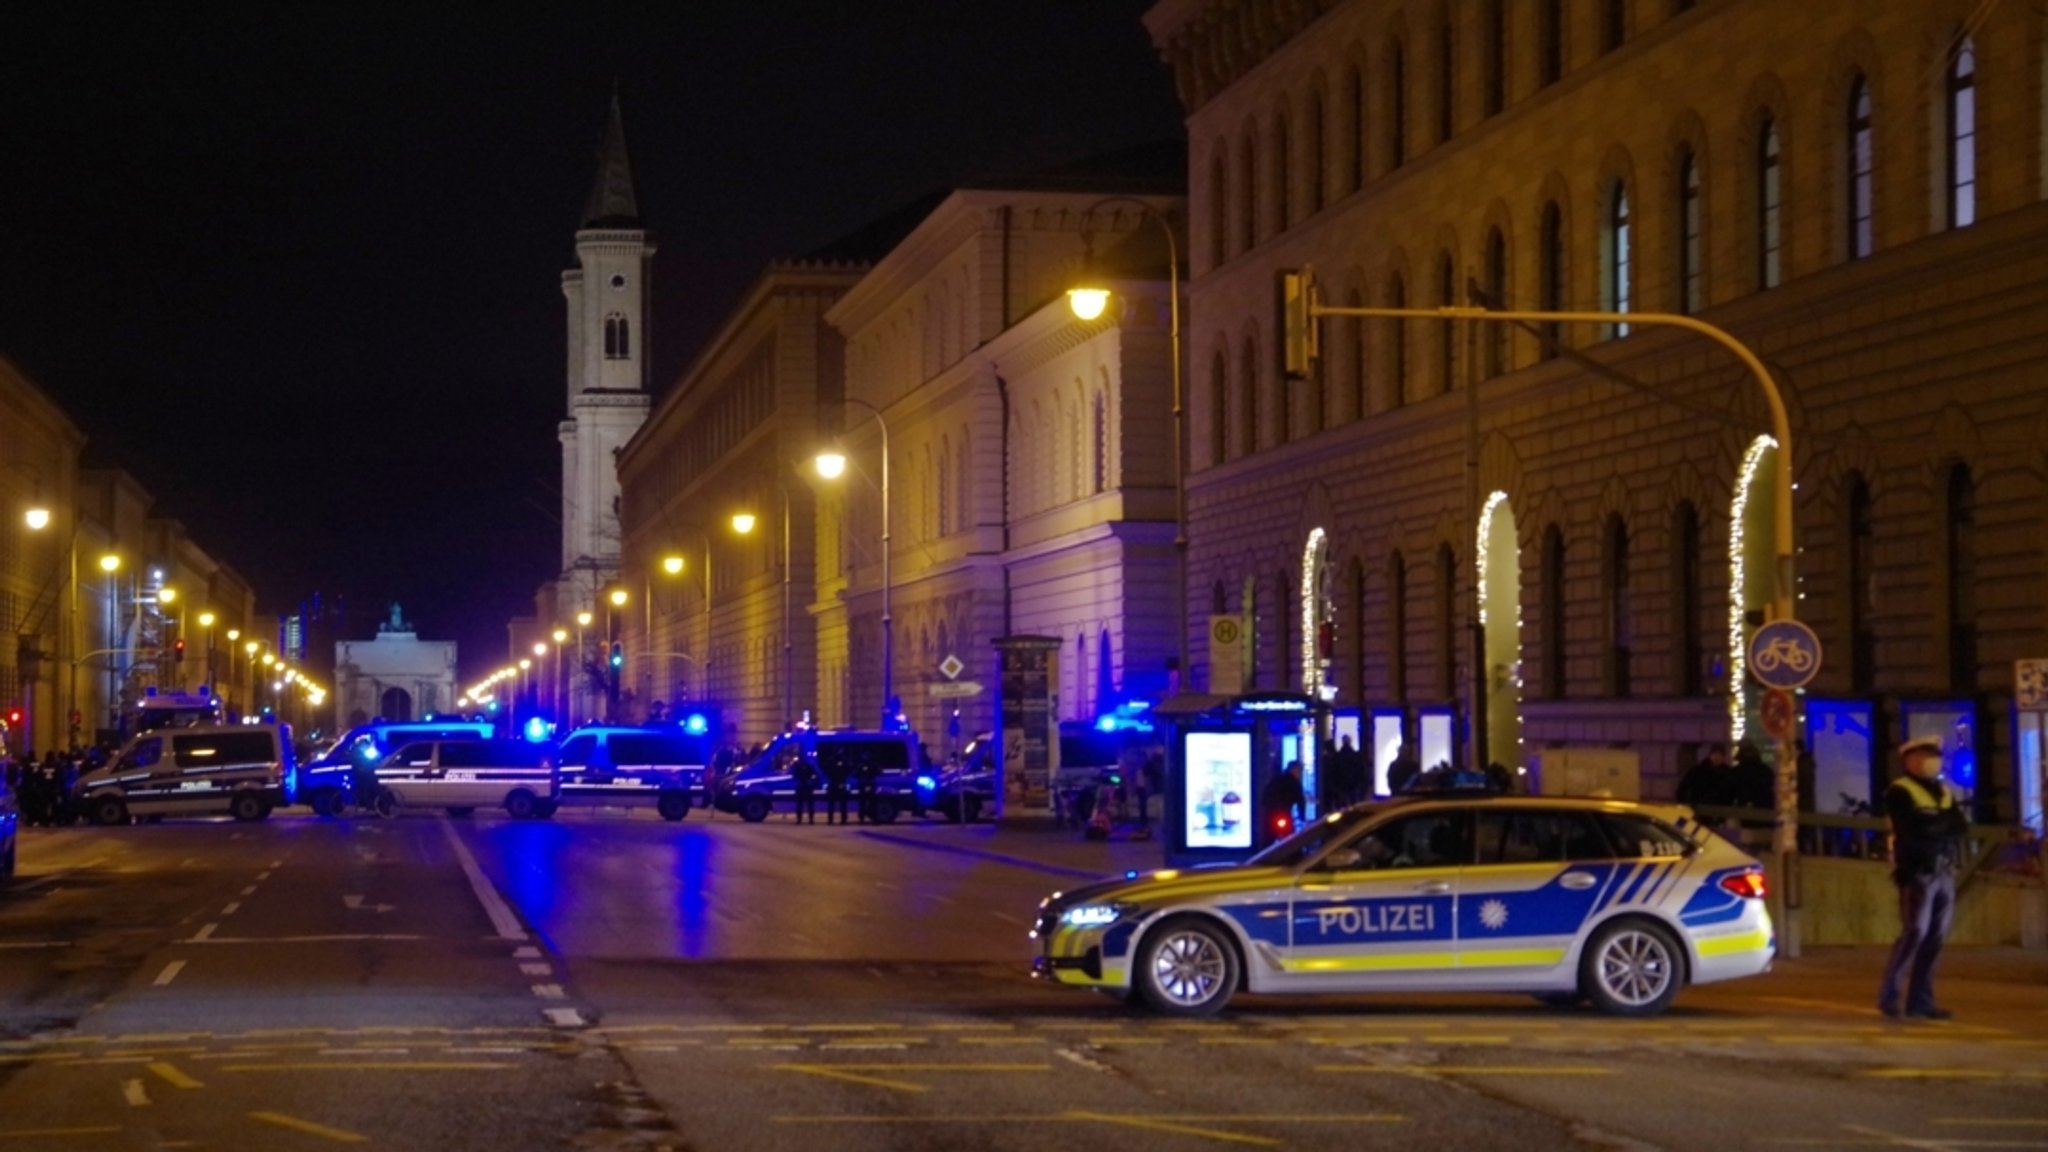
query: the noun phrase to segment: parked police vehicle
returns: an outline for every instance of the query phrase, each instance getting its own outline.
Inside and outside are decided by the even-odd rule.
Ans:
[[[996,812],[995,795],[998,777],[994,754],[995,744],[990,733],[980,733],[961,750],[958,761],[918,775],[915,783],[919,815],[934,811],[951,822],[974,822]]]
[[[495,733],[493,723],[452,720],[410,721],[379,721],[354,726],[301,767],[299,797],[321,816],[337,816],[349,805],[360,803],[366,806],[374,795],[375,767],[399,745],[422,740],[487,739]]]
[[[374,771],[378,791],[371,805],[381,815],[391,815],[407,807],[442,807],[451,815],[467,816],[480,807],[501,807],[514,818],[545,817],[555,812],[560,790],[556,748],[551,744],[499,738],[481,740],[454,738],[408,742],[381,762]]]
[[[719,781],[715,804],[719,811],[737,813],[749,822],[763,822],[771,812],[793,810],[796,791],[794,768],[799,759],[808,760],[815,770],[816,797],[821,809],[826,802],[830,780],[842,779],[849,798],[849,812],[856,811],[864,768],[873,774],[873,794],[868,815],[878,823],[891,823],[916,804],[916,778],[921,764],[915,737],[912,733],[846,730],[828,731],[807,730],[779,735],[752,762]]]
[[[1237,993],[1435,991],[1531,993],[1551,1004],[1588,1000],[1609,1013],[1642,1017],[1664,1010],[1683,986],[1755,975],[1769,968],[1776,947],[1761,863],[1697,823],[1683,806],[1517,797],[1443,796],[1359,806],[1312,823],[1240,864],[1134,873],[1053,895],[1042,904],[1034,930],[1036,971],[1064,984],[1132,995],[1164,1013],[1207,1016]]]
[[[134,816],[230,815],[241,821],[263,820],[273,808],[293,803],[296,791],[296,774],[289,729],[279,724],[163,728],[135,735],[109,763],[81,774],[77,784],[78,804],[87,817],[101,825],[125,824]]]
[[[560,744],[561,804],[572,806],[653,806],[665,820],[681,821],[693,807],[703,805],[709,739],[674,727],[652,728],[614,726],[589,726],[575,730]]]

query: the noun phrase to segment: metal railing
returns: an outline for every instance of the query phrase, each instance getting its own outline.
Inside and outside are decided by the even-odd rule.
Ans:
[[[1965,840],[1959,890],[1986,873],[2041,878],[2048,863],[2042,837],[2024,825],[1971,825]],[[1798,824],[1798,848],[1803,856],[1890,862],[1891,856],[1890,822],[1881,816],[1800,813]],[[1698,805],[1694,811],[1702,823],[1711,826],[1751,852],[1767,851],[1771,840],[1773,813],[1770,809]]]

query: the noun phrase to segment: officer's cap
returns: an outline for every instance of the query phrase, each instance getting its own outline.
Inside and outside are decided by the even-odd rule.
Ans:
[[[1939,756],[1942,750],[1939,738],[1931,736],[1924,736],[1908,740],[1900,744],[1897,749],[1897,753],[1901,758],[1916,752],[1923,752]]]

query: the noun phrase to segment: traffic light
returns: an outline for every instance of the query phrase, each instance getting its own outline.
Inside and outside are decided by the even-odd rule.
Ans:
[[[624,661],[623,645],[619,642],[613,642],[610,647],[609,660],[610,667],[615,670],[622,668]]]
[[[9,708],[6,712],[6,723],[9,728],[18,728],[23,724],[24,718],[23,710],[19,708]]]
[[[180,638],[174,641],[173,650],[173,660],[174,664],[182,663],[185,651],[185,643],[184,639]]]
[[[1283,352],[1283,371],[1288,377],[1303,378],[1312,375],[1313,363],[1319,353],[1317,327],[1311,310],[1314,298],[1314,277],[1311,269],[1305,266],[1297,272],[1283,272],[1280,276],[1281,327]]]

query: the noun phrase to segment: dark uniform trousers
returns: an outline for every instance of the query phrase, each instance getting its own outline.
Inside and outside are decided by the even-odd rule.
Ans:
[[[1953,920],[1956,895],[1954,872],[1945,870],[1921,877],[1898,887],[1901,930],[1888,959],[1880,991],[1879,1008],[1886,1013],[1895,1015],[1902,1005],[1907,1013],[1921,1013],[1935,1007],[1933,992],[1934,969]]]

